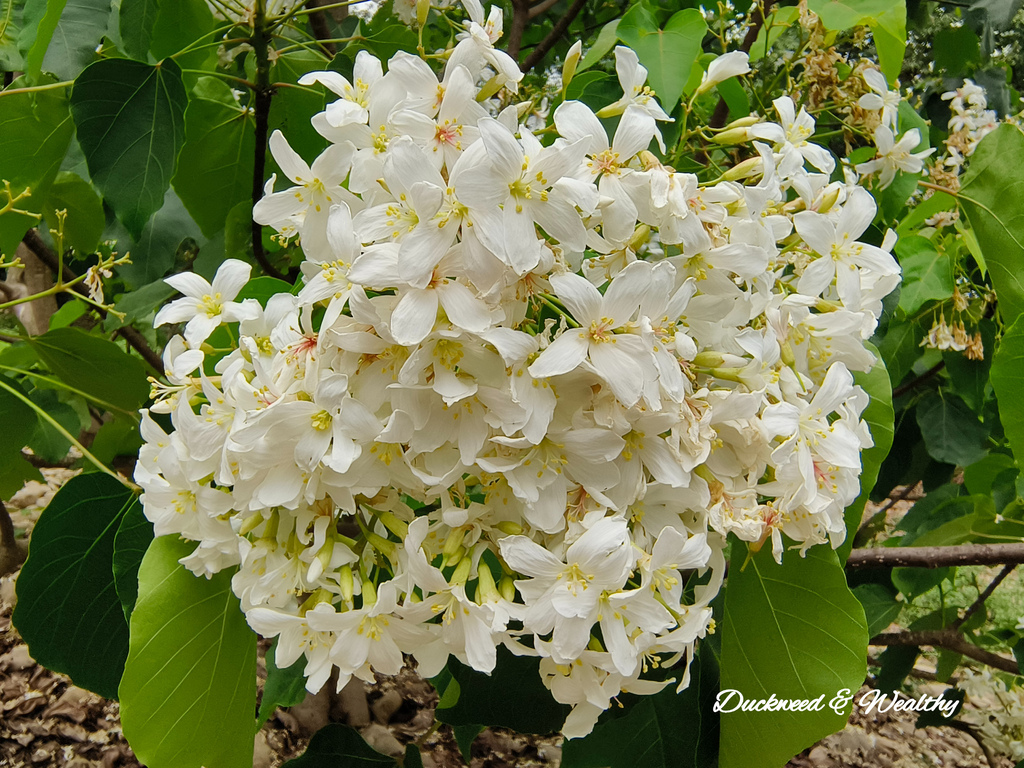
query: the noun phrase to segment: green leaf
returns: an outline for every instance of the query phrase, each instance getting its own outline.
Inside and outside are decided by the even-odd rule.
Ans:
[[[920,341],[924,332],[923,326],[919,322],[905,321],[895,321],[890,324],[885,333],[878,342],[878,347],[894,388],[900,384],[904,377],[911,369],[914,363],[921,355]]]
[[[906,0],[888,0],[809,0],[807,8],[817,14],[827,29],[837,31],[847,30],[857,26],[866,25],[872,29],[882,71],[890,82],[896,81],[901,68],[906,42]]]
[[[29,556],[17,581],[18,602],[12,620],[28,644],[33,658],[49,669],[69,675],[76,684],[108,698],[115,698],[128,650],[128,626],[116,593],[112,571],[115,533],[122,518],[139,500],[128,488],[104,473],[78,475],[65,484],[45,509],[33,531]]]
[[[869,426],[874,446],[862,451],[861,458],[860,492],[856,500],[846,508],[844,515],[847,531],[846,539],[837,551],[840,562],[845,562],[852,548],[854,536],[859,528],[865,507],[877,480],[882,465],[893,444],[895,417],[892,402],[892,390],[888,372],[876,349],[872,345],[867,345],[876,356],[877,362],[868,373],[858,372],[854,374],[855,383],[863,388],[870,400],[861,417]]]
[[[54,29],[41,64],[41,70],[52,73],[62,80],[73,80],[84,67],[96,59],[96,48],[105,34],[110,13],[110,0],[66,0],[57,24]],[[54,5],[53,0],[49,4]]]
[[[709,646],[702,645],[694,660],[689,686],[680,693],[676,694],[676,683],[672,682],[661,692],[632,701],[623,716],[610,718],[599,723],[591,734],[581,739],[567,740],[563,746],[561,768],[711,768],[717,764],[719,717],[714,711],[715,698],[719,689],[719,677],[717,661]]]
[[[143,362],[129,355],[114,343],[88,333],[78,328],[68,327],[53,330],[29,340],[39,357],[53,373],[68,384],[100,401],[129,412],[135,412],[149,396],[149,386]]]
[[[24,71],[26,65],[23,57],[18,48],[18,39],[25,0],[0,0],[0,71],[9,72]]]
[[[123,59],[106,59],[89,66],[78,78],[72,92],[71,103],[79,142],[85,155],[93,182],[102,192],[107,202],[135,239],[139,239],[146,222],[162,205],[174,171],[176,159],[184,141],[184,115],[187,97],[178,65],[169,59],[154,66]]]
[[[291,293],[294,288],[285,281],[266,276],[261,276],[252,279],[241,289],[236,297],[236,302],[248,298],[255,298],[265,308],[268,301],[272,296],[282,293]]]
[[[620,19],[615,19],[603,26],[597,37],[577,65],[577,73],[586,70],[598,62],[612,50],[618,40],[617,30]]]
[[[993,357],[990,378],[999,402],[999,417],[1013,453],[1019,462],[1024,461],[1024,402],[1020,395],[1021,384],[1024,380],[1024,316],[1020,316],[1005,332]]]
[[[698,10],[691,8],[679,11],[670,18],[663,29],[659,28],[658,22],[650,8],[643,4],[638,3],[633,5],[620,20],[617,30],[618,37],[637,53],[640,62],[648,71],[648,82],[655,91],[662,106],[666,113],[671,113],[683,92],[693,66],[701,50],[701,43],[707,31],[706,23]]]
[[[570,710],[568,706],[557,703],[543,685],[539,673],[539,658],[515,655],[499,645],[496,669],[488,676],[462,664],[454,657],[450,657],[447,668],[461,692],[454,705],[437,712],[437,720],[452,725],[477,725],[506,727],[521,733],[548,733],[560,730]],[[446,691],[439,691],[443,696]]]
[[[891,3],[889,7],[871,26],[880,67],[886,78],[891,82],[895,82],[900,74],[906,49],[907,35],[906,23],[907,15],[905,0],[899,2]]]
[[[964,466],[972,464],[984,457],[987,452],[985,445],[989,432],[987,428],[959,397],[948,393],[942,395],[931,393],[917,404],[916,417],[929,455],[937,461]]]
[[[380,766],[395,767],[395,760],[372,749],[353,728],[337,723],[331,723],[317,731],[311,739],[304,754],[285,763],[282,768],[358,768],[376,768]]]
[[[867,624],[868,638],[873,637],[882,632],[898,618],[903,605],[897,601],[892,589],[877,583],[860,584],[851,591],[860,602],[864,609]]]
[[[208,238],[224,229],[228,214],[235,205],[251,198],[255,147],[255,131],[254,120],[249,110],[236,102],[228,85],[211,77],[203,77],[197,82],[185,114],[185,141],[173,181],[174,188],[191,215]]]
[[[950,210],[956,207],[956,198],[944,192],[934,192],[931,197],[925,200],[908,212],[906,216],[902,218],[896,231],[900,237],[908,236],[921,226],[927,219],[940,212]],[[901,106],[906,102],[901,102]]]
[[[138,759],[151,768],[252,768],[256,681],[256,636],[246,623],[230,585],[233,569],[222,571],[209,579],[195,576],[177,561],[190,554],[194,546],[171,535],[154,539],[140,566],[138,599],[131,620],[131,644],[120,689],[122,728]]]
[[[130,507],[123,517],[114,538],[114,544],[112,568],[115,588],[126,618],[130,618],[138,597],[138,577],[139,569],[146,551],[154,538],[153,526],[145,516],[141,504],[135,504]]]
[[[28,405],[5,389],[0,389],[0,424],[4,425],[0,441],[0,498],[8,499],[21,489],[26,479],[41,479],[40,473],[22,457],[21,450],[32,438],[38,423],[37,415]],[[22,391],[14,381],[4,380],[7,385]]]
[[[1014,467],[1014,461],[1012,457],[1002,453],[991,453],[982,460],[964,468],[964,485],[971,494],[990,495],[995,479],[1001,472]]]
[[[566,90],[566,100],[576,100],[584,103],[596,110],[601,105],[608,103],[608,98],[618,87],[617,81],[611,74],[597,70],[577,74]]]
[[[928,568],[898,567],[892,570],[891,579],[894,586],[910,601],[934,588],[947,579],[953,580],[956,571],[950,567]]]
[[[180,56],[174,56],[193,43],[210,35],[214,28],[214,18],[206,0],[173,0],[173,2],[161,2],[153,25],[150,52],[157,61],[172,56],[183,67],[199,69],[215,58],[215,49],[208,47],[199,49]]]
[[[1007,169],[1021,167],[1024,162],[1024,134],[1015,126],[1004,123],[980,142],[965,173],[958,198],[970,222],[982,251],[999,301],[999,308],[1007,324],[1012,324],[1024,311],[1024,208],[1017,203],[1024,195],[1024,177],[1015,173],[1007,173]]]
[[[133,58],[142,61],[147,61],[160,8],[160,0],[121,0],[118,22],[121,39],[125,52]]]
[[[722,714],[720,768],[748,768],[752,766],[781,766],[797,752],[846,725],[847,714],[834,712],[827,704],[842,688],[857,692],[866,674],[867,627],[863,608],[850,591],[836,554],[825,546],[811,547],[803,558],[795,551],[786,552],[781,566],[775,563],[768,547],[751,557],[741,569],[742,550],[734,542],[733,561],[726,588],[722,660],[722,688],[739,690],[746,699],[768,699],[773,693],[778,699],[823,699],[822,711],[798,712],[727,712]]]
[[[35,80],[40,76],[44,57],[66,4],[68,0],[25,0],[18,46],[25,62],[26,72],[30,79]]]
[[[936,67],[944,71],[947,77],[968,74],[975,65],[981,62],[980,42],[977,34],[967,25],[959,27],[949,27],[938,30],[935,35],[933,45],[933,54]]]
[[[111,331],[123,325],[129,325],[135,323],[142,323],[153,314],[170,298],[177,292],[162,280],[158,280],[145,285],[139,289],[122,294],[115,303],[115,308],[125,315],[123,322],[113,315],[108,315],[104,330]]]
[[[44,214],[53,229],[58,225],[53,211],[66,210],[67,214],[64,233],[66,243],[76,250],[79,256],[86,256],[96,251],[105,226],[105,217],[101,199],[90,183],[76,174],[68,172],[60,172],[50,188],[46,200]]]
[[[290,144],[307,162],[312,162],[327,146],[326,140],[312,127],[311,118],[325,109],[326,99],[323,86],[312,87],[280,88],[273,99],[268,117],[269,131],[279,130],[287,137]],[[271,69],[271,78],[276,82],[296,84],[301,76],[308,72],[325,68],[322,58],[305,49],[286,53],[278,57]],[[268,174],[278,166],[268,152]],[[403,25],[399,25],[411,34],[410,30]]]
[[[278,707],[292,707],[302,702],[306,695],[305,658],[300,658],[289,667],[284,669],[279,668],[276,663],[276,647],[279,640],[275,639],[266,654],[267,676],[258,714],[257,727],[261,727],[274,713]]]
[[[18,201],[16,208],[37,213],[43,212],[47,193],[58,172],[74,131],[65,88],[37,92],[6,94],[0,100],[0,155],[3,159],[3,169],[0,178],[9,182],[15,196],[30,188],[32,197]],[[0,217],[0,253],[12,256],[17,244],[28,230],[37,224],[36,218],[11,211]],[[22,79],[13,86],[26,85]]]
[[[117,267],[117,274],[132,286],[142,286],[154,282],[173,269],[181,271],[198,250],[205,247],[208,242],[172,187],[166,191],[163,205],[148,221],[139,239],[132,238],[117,221],[107,231],[107,235],[126,243],[125,248],[132,253],[132,263]]]
[[[897,241],[896,251],[903,273],[899,303],[899,308],[909,315],[914,313],[929,300],[945,300],[952,296],[954,288],[952,259],[946,251],[939,252],[929,239],[919,236],[910,236]]]

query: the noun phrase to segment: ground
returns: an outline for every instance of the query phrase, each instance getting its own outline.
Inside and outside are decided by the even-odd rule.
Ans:
[[[63,766],[67,768],[138,768],[140,764],[121,734],[118,705],[72,685],[67,678],[36,665],[11,623],[16,574],[0,579],[0,768]],[[359,728],[365,739],[381,752],[400,752],[405,744],[421,738],[430,728],[438,695],[411,668],[394,677],[380,677],[374,686],[355,681],[338,696],[326,698],[326,691],[289,710],[279,709],[255,737],[254,768],[273,768],[302,752],[311,734],[328,721],[345,722]],[[996,754],[990,764],[973,737],[951,728],[915,729],[916,713],[864,714],[856,709],[846,729],[826,739],[792,760],[787,768],[1012,768],[1012,761]],[[473,744],[470,768],[517,768],[559,766],[561,753],[560,738],[522,735],[501,729],[488,729]],[[31,483],[7,504],[20,537],[26,537],[56,488],[70,475],[69,470],[47,470],[47,484]],[[428,768],[455,768],[466,765],[447,725],[422,740],[424,764]],[[934,670],[923,657],[918,663],[917,693],[939,694],[947,685],[934,682]],[[263,657],[267,643],[260,644],[260,680],[266,675]],[[1014,600],[1024,600],[1024,586],[1014,591]]]

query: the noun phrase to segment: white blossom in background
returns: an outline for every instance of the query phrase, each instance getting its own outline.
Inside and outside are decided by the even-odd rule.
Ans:
[[[339,682],[396,671],[410,654],[426,675],[440,670],[451,655],[482,673],[494,670],[498,645],[541,658],[541,677],[557,700],[572,705],[565,735],[584,736],[619,692],[655,693],[668,683],[644,677],[652,659],[681,660],[675,683],[685,687],[695,644],[715,628],[709,605],[722,584],[726,534],[786,557],[784,535],[800,549],[844,539],[843,509],[857,496],[861,454],[871,437],[860,415],[868,400],[851,375],[875,363],[862,343],[873,334],[884,296],[899,280],[890,237],[881,248],[859,241],[876,213],[871,195],[854,185],[828,184],[835,160],[814,138],[814,118],[786,96],[774,102],[779,123],[750,121],[742,136],[761,139],[741,168],[708,185],[662,164],[648,149],[666,115],[633,51],[615,49],[623,97],[596,114],[578,101],[561,103],[542,139],[523,123],[515,105],[500,111],[484,97],[498,84],[514,94],[520,74],[494,44],[501,34],[501,11],[467,1],[469,20],[442,72],[405,52],[386,63],[360,52],[351,82],[333,73],[310,73],[337,96],[312,123],[331,145],[309,166],[275,133],[270,147],[289,184],[270,182],[253,215],[284,240],[298,238],[305,254],[300,292],[237,302],[249,266],[227,260],[211,283],[192,273],[167,279],[183,296],[160,311],[156,324],[185,324],[168,345],[154,412],[169,413],[175,430],[167,434],[146,413],[137,475],[147,515],[162,533],[182,535],[200,545],[183,563],[198,575],[238,566],[232,585],[253,628],[277,639],[279,666],[305,658],[308,689],[317,691],[336,668]],[[746,57],[731,54],[711,63],[704,84],[746,72]],[[239,323],[227,352],[202,344],[225,323]],[[889,151],[880,173],[921,162]],[[598,116],[622,115],[609,137]],[[910,131],[890,149],[918,140]]]

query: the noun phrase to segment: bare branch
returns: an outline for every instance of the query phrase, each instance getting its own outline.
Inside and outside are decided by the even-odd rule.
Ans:
[[[970,642],[956,630],[947,628],[940,630],[914,631],[883,633],[870,639],[868,645],[883,646],[919,646],[924,645],[951,650],[995,668],[1014,674],[1021,674],[1016,660],[987,651]]]
[[[953,623],[953,627],[958,629],[979,609],[998,586],[1016,567],[1017,563],[1012,563],[1004,566],[1002,570],[997,574],[986,588],[981,592],[976,600],[969,606],[961,617]]]
[[[529,19],[533,19],[547,11],[556,4],[559,0],[540,0],[540,2],[534,3],[529,10]]]
[[[529,0],[512,0],[513,14],[510,25],[507,48],[507,52],[514,60],[518,60],[524,32],[530,17],[530,9]]]
[[[969,544],[949,546],[917,547],[883,547],[853,550],[846,563],[848,569],[879,567],[911,567],[934,568],[950,566],[1012,564],[1024,563],[1024,543],[1012,543],[1008,544]]]
[[[539,63],[544,57],[565,34],[569,26],[585,5],[586,0],[576,0],[567,12],[556,22],[551,31],[531,52],[527,58],[523,61],[520,67],[521,71],[527,72]]]

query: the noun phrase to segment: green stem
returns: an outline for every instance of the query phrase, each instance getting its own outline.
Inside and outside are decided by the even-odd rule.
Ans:
[[[16,94],[24,93],[37,92],[67,87],[73,85],[75,81],[64,81],[56,83],[27,87],[11,89],[0,91],[0,97]]]
[[[9,385],[0,378],[0,387],[16,397],[36,412],[38,416],[47,422],[81,452],[83,456],[101,471],[117,480],[133,491],[137,488],[134,484],[109,468],[87,449],[84,445],[43,409],[16,389]]]

